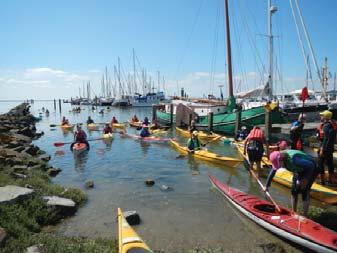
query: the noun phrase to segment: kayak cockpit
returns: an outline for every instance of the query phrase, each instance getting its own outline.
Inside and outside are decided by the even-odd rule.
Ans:
[[[280,213],[277,211],[274,205],[266,203],[261,203],[253,206],[254,209],[265,214],[273,215],[274,214],[281,215],[279,214],[286,215],[290,215],[290,211],[287,210],[282,208]]]
[[[143,248],[135,247],[136,248],[132,248],[128,250],[127,249],[127,253],[150,253],[152,252]]]

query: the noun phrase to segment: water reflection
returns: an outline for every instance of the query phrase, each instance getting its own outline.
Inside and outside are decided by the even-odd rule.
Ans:
[[[199,168],[199,164],[197,163],[192,155],[187,155],[188,162],[190,169],[192,173],[192,175],[199,175],[200,173]]]
[[[141,140],[139,141],[141,149],[145,157],[148,153],[149,149],[149,148],[151,145],[151,143],[144,141]]]
[[[84,152],[78,155],[74,155],[74,166],[76,171],[83,171],[85,169],[87,161],[88,161],[89,157],[89,152],[87,151]]]

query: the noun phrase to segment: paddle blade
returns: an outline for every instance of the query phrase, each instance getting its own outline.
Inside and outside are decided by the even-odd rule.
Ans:
[[[61,142],[58,142],[54,143],[55,148],[56,147],[59,147],[64,146],[65,143]]]
[[[56,127],[58,125],[52,124],[50,124],[50,127]]]

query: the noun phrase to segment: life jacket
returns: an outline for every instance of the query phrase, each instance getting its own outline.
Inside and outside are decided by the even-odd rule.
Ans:
[[[294,173],[301,173],[303,170],[303,168],[296,166],[293,162],[294,155],[295,156],[299,156],[304,159],[307,160],[312,160],[312,158],[302,151],[298,150],[288,150],[284,151],[287,152],[288,156],[286,160],[286,166],[287,170],[288,170]]]
[[[188,149],[191,150],[196,150],[200,149],[200,142],[198,138],[195,139],[191,138],[188,141]]]
[[[85,141],[86,139],[86,135],[84,131],[83,130],[79,130],[81,131],[76,132],[76,141],[78,142]]]
[[[248,138],[249,142],[250,141],[254,140],[262,143],[264,142],[264,135],[262,130],[258,128],[253,128],[249,134],[247,138]]]
[[[105,127],[104,130],[104,134],[108,134],[113,132],[112,131],[111,127]]]
[[[320,139],[318,140],[323,140],[324,136],[324,132],[323,130],[325,123],[322,123],[321,123],[319,127],[317,128],[317,132],[316,136]],[[337,122],[333,120],[328,120],[330,121],[326,122],[327,123],[329,123],[332,127],[334,131],[334,135],[336,136],[337,130]]]

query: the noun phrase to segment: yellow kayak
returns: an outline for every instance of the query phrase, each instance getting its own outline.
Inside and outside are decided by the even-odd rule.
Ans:
[[[123,215],[122,211],[119,207],[118,210],[118,217],[119,239],[119,253],[135,252],[150,253],[152,252],[148,246],[146,244],[138,235],[128,223]]]
[[[129,121],[129,125],[132,127],[136,127],[137,128],[142,126],[142,122],[140,121],[134,122],[136,121]]]
[[[94,123],[90,123],[92,124],[87,124],[88,131],[89,130],[96,130],[100,127]]]
[[[111,126],[115,128],[125,129],[124,128],[126,127],[125,124],[119,123],[112,123]]]
[[[167,132],[167,130],[161,129],[153,129],[155,130],[150,130],[150,133],[153,134],[166,134]]]
[[[61,125],[61,128],[64,130],[72,130],[74,127],[74,125],[70,125],[66,124],[67,125]]]
[[[241,163],[243,162],[243,159],[238,158],[234,158],[223,156],[210,152],[206,150],[199,150],[195,151],[192,153],[189,152],[187,147],[181,146],[179,143],[172,139],[170,139],[170,142],[172,146],[180,152],[184,154],[190,154],[197,158],[225,165],[229,167],[236,167]]]
[[[198,137],[201,139],[206,140],[215,138],[221,136],[219,135],[214,133],[210,133],[210,134],[206,132],[200,131],[198,131]],[[189,138],[191,137],[190,131],[188,130],[183,129],[178,127],[176,127],[176,132],[184,137]]]
[[[103,134],[103,139],[105,140],[109,139],[113,139],[114,136],[113,133],[109,133],[107,134]]]
[[[311,196],[316,199],[323,202],[331,204],[333,204],[337,203],[337,191],[332,188],[324,186],[321,185],[317,183],[313,183],[312,187],[311,188]],[[273,181],[274,181],[280,184],[289,188],[291,188],[292,184],[292,172],[289,171],[283,168],[280,168],[276,173],[273,179]],[[262,161],[262,166],[271,168],[271,163],[267,156],[263,156]],[[248,159],[248,155],[244,156],[243,153],[244,149],[243,148],[243,144],[241,143],[237,143],[237,148],[241,155],[246,159]]]

